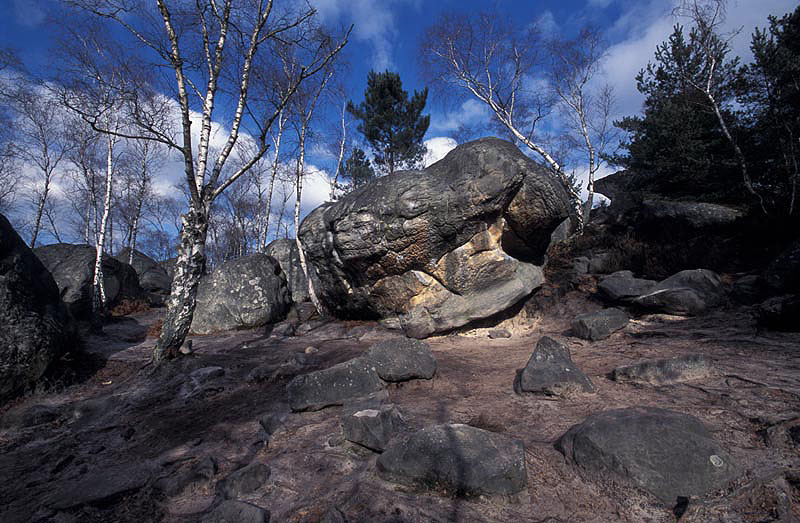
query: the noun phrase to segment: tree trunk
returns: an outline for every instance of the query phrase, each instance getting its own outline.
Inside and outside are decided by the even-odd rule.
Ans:
[[[190,329],[196,302],[197,289],[205,270],[206,260],[205,252],[210,202],[199,204],[192,202],[190,208],[182,218],[181,240],[175,267],[175,274],[167,307],[167,312],[162,324],[162,330],[153,354],[154,363],[175,358]]]
[[[45,187],[37,205],[37,209],[30,248],[34,250],[36,243],[41,225],[41,219],[43,214],[47,196],[49,189],[49,183],[45,182]]]
[[[279,153],[281,144],[281,140],[285,122],[283,110],[281,110],[278,115],[277,119],[278,123],[278,131],[274,141],[275,150],[269,187],[265,207],[265,219],[264,234],[262,244],[262,252],[266,249],[267,243],[270,220],[271,204],[276,176],[279,164]],[[278,236],[278,230],[276,230],[276,239]]]
[[[98,240],[96,247],[96,255],[94,271],[93,288],[93,299],[92,304],[93,314],[96,319],[106,306],[106,299],[102,266],[104,250],[106,229],[111,210],[111,204],[113,173],[113,155],[115,139],[109,135],[108,140],[106,172],[106,188],[104,198],[103,214],[101,220],[100,230]]]
[[[305,140],[306,128],[308,124],[308,119],[303,124],[300,137],[300,151],[297,164],[296,181],[296,198],[294,214],[295,241],[297,246],[302,270],[307,281],[309,296],[318,313],[322,314],[323,310],[314,288],[312,278],[310,277],[303,247],[299,237],[299,228],[300,224],[299,219],[301,203],[303,170],[304,170]]]

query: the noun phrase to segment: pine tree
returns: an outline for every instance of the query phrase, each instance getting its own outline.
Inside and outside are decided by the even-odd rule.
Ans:
[[[346,161],[344,167],[344,175],[351,180],[352,187],[357,188],[364,185],[375,177],[375,172],[362,149],[355,147],[350,156]]]
[[[375,163],[380,166],[390,175],[400,168],[417,168],[421,163],[426,149],[422,141],[430,122],[430,115],[422,115],[426,102],[428,90],[415,91],[410,100],[407,91],[403,90],[400,75],[387,71],[381,73],[369,71],[365,99],[357,107],[351,100],[346,109],[361,121],[358,128],[372,148],[375,155]]]

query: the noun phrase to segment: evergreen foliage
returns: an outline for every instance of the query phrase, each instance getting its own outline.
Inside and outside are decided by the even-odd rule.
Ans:
[[[351,180],[351,184],[354,189],[360,187],[376,177],[375,173],[364,151],[356,146],[345,162],[344,167],[344,175]]]

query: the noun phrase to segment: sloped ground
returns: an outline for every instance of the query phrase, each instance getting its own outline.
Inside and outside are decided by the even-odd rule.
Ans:
[[[194,354],[160,370],[143,369],[155,340],[144,335],[159,315],[153,311],[126,317],[106,327],[106,334],[86,340],[99,369],[86,379],[59,392],[31,395],[5,414],[0,432],[0,521],[88,522],[93,521],[197,521],[214,500],[216,482],[233,470],[256,460],[268,464],[272,475],[263,487],[239,498],[269,509],[275,522],[314,522],[335,506],[351,521],[484,521],[488,522],[675,521],[672,508],[631,487],[581,476],[552,445],[570,427],[596,411],[636,405],[659,406],[698,416],[731,452],[744,471],[729,487],[702,500],[692,500],[681,521],[791,521],[800,517],[800,336],[758,331],[748,309],[727,309],[696,319],[652,315],[640,318],[605,341],[587,342],[564,335],[572,316],[600,306],[576,291],[553,303],[543,315],[522,312],[502,325],[515,333],[511,339],[489,339],[485,328],[429,340],[439,364],[437,378],[390,387],[389,396],[413,428],[444,422],[467,423],[523,440],[526,449],[529,490],[513,498],[455,499],[443,493],[424,492],[384,482],[375,475],[376,454],[342,441],[339,424],[343,409],[334,407],[311,413],[289,414],[284,386],[294,375],[328,367],[359,354],[375,341],[393,335],[372,323],[330,322],[294,338],[270,337],[262,331],[244,331],[194,338]],[[513,394],[514,371],[524,366],[538,338],[546,334],[568,344],[576,364],[593,380],[598,392],[565,400]],[[675,356],[693,353],[707,354],[715,361],[715,376],[700,381],[661,387],[618,384],[606,377],[615,367],[643,359]],[[193,369],[222,366],[226,374],[191,390],[186,375]],[[269,413],[288,413],[283,426],[268,439],[257,420]],[[189,474],[210,456],[218,463],[218,472],[209,478]],[[256,366],[264,381],[248,382],[246,378]]]

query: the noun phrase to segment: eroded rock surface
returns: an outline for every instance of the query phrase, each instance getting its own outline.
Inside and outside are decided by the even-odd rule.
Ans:
[[[197,294],[197,306],[195,310],[192,325],[192,331],[198,334],[206,334],[217,331],[256,327],[282,320],[286,315],[290,305],[290,297],[286,281],[277,262],[271,257],[260,253],[237,258],[225,263],[208,276],[202,279]]]
[[[570,428],[556,443],[556,447],[572,462],[598,481],[603,481],[605,475],[612,475],[630,482],[654,495],[665,503],[674,504],[678,497],[702,496],[722,486],[734,476],[735,468],[730,455],[719,445],[700,420],[692,416],[668,410],[649,407],[633,407],[624,409],[613,409],[591,415],[581,423]]]
[[[405,423],[399,410],[393,405],[386,405],[376,409],[364,409],[345,415],[342,419],[342,428],[345,439],[349,441],[363,446],[375,451],[382,452],[394,436],[405,427]]]
[[[388,382],[399,382],[414,379],[431,379],[436,372],[437,364],[429,345],[425,341],[399,337],[382,341],[370,347],[365,356],[373,365],[381,379]]]
[[[90,319],[92,312],[92,305],[94,270],[96,258],[96,250],[93,246],[58,243],[35,248],[33,252],[51,273],[58,287],[64,302],[74,317],[78,319]],[[123,300],[143,299],[144,295],[135,270],[131,266],[105,254],[102,265],[105,296],[107,305],[113,307]]]
[[[380,477],[389,481],[431,489],[444,489],[449,493],[457,495],[514,494],[527,487],[527,477],[523,444],[504,435],[461,424],[443,424],[424,428],[406,439],[393,442],[377,460],[377,469]]]
[[[317,208],[304,221],[299,231],[309,259],[320,278],[319,297],[332,313],[342,317],[381,318],[404,329],[409,336],[421,338],[500,313],[531,293],[544,281],[540,267],[553,230],[568,216],[569,204],[563,188],[540,166],[520,152],[513,144],[492,137],[461,145],[424,171],[410,171],[379,178],[337,201]]]
[[[329,368],[295,377],[287,386],[289,403],[293,411],[318,410],[328,406],[344,404],[382,390],[386,387],[380,378],[372,362],[365,358],[355,358]]]
[[[264,252],[268,255],[276,259],[282,270],[286,278],[293,302],[298,304],[309,300],[308,283],[301,266],[298,249],[295,240],[291,239],[276,239],[269,244]],[[316,290],[318,279],[313,271],[313,267],[309,266]]]
[[[0,214],[0,403],[33,384],[41,377],[48,365],[65,352],[73,340],[73,328],[68,313],[59,296],[59,290],[53,278],[42,263],[25,244],[4,216]]]
[[[712,360],[706,356],[694,354],[672,358],[646,361],[630,365],[618,367],[612,372],[613,379],[618,382],[627,382],[646,383],[656,385],[661,385],[704,378],[710,375],[712,371]]]
[[[148,301],[154,305],[160,305],[164,303],[171,290],[172,279],[163,266],[148,256],[141,252],[134,249],[132,259],[130,255],[132,249],[124,248],[120,252],[115,258],[119,261],[127,264],[129,260],[139,279],[139,283],[141,287],[148,295]]]
[[[614,302],[628,302],[640,296],[648,293],[657,285],[656,281],[646,279],[636,278],[631,271],[624,270],[612,273],[603,279],[598,285],[598,291],[605,297]]]
[[[699,315],[707,312],[710,308],[722,304],[725,297],[723,286],[718,274],[706,269],[695,269],[693,270],[684,270],[669,277],[659,283],[649,292],[635,299],[634,303],[644,308],[675,315]]]
[[[573,362],[568,348],[550,337],[544,336],[538,341],[535,349],[525,367],[518,372],[514,384],[514,388],[517,393],[529,392],[557,396],[563,396],[582,392],[587,393],[594,392],[594,387],[591,381]]]

